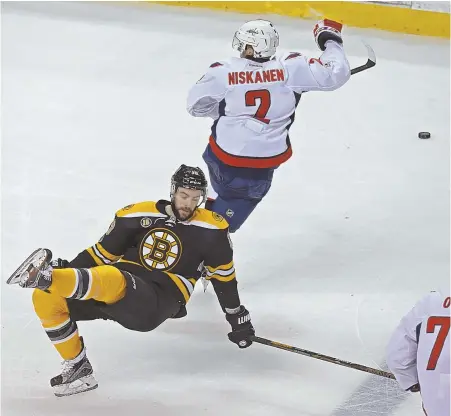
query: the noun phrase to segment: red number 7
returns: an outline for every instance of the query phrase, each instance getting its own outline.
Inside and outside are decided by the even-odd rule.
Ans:
[[[257,119],[269,125],[270,120],[265,118],[270,108],[271,102],[271,98],[269,90],[252,90],[246,92],[245,97],[245,102],[246,106],[257,106],[257,99],[260,100],[260,104],[254,116]]]
[[[439,331],[435,342],[431,352],[427,367],[427,370],[435,370],[436,366],[444,345],[450,329],[450,317],[443,317],[433,316],[428,319],[427,324],[426,333],[434,333],[436,325],[441,327]]]

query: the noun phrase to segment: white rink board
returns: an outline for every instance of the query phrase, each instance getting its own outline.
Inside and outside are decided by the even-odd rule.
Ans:
[[[448,1],[427,1],[423,2],[413,1],[370,1],[368,2],[360,2],[363,3],[374,3],[383,5],[387,5],[395,7],[401,7],[410,8],[416,10],[433,11],[446,13],[450,13],[450,9],[451,3]]]

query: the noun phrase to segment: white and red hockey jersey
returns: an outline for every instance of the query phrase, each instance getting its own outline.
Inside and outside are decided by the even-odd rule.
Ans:
[[[393,373],[401,387],[406,390],[419,382],[424,409],[428,416],[450,416],[450,337],[449,333],[450,327],[450,308],[451,298],[443,295],[438,292],[432,292],[418,302],[408,314],[404,316],[390,339],[387,349],[387,365]]]
[[[309,59],[298,53],[289,53],[265,62],[257,62],[243,58],[233,58],[226,62],[217,62],[211,65],[208,71],[189,91],[187,102],[187,109],[190,114],[197,117],[210,117],[214,119],[210,141],[211,148],[217,157],[224,163],[231,166],[255,168],[267,168],[276,167],[290,158],[292,153],[288,132],[294,120],[295,110],[302,93],[308,91],[326,91],[335,90],[347,82],[350,76],[350,68],[342,46],[335,42],[328,41],[324,52],[319,59]]]

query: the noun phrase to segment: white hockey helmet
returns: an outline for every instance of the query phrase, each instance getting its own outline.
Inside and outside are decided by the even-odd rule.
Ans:
[[[243,53],[247,45],[251,45],[254,51],[253,58],[270,58],[276,53],[276,49],[279,45],[279,34],[271,22],[266,20],[259,19],[247,22],[239,28],[239,30],[235,32],[232,44],[232,48],[242,53]]]

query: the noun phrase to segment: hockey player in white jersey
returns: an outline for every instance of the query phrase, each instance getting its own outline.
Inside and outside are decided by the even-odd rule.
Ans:
[[[408,314],[404,316],[390,339],[387,349],[387,364],[402,388],[414,392],[421,392],[424,412],[428,416],[450,416],[450,337],[449,333],[450,327],[450,310],[451,298],[443,295],[438,292],[432,292],[419,301]]]
[[[275,57],[279,42],[279,35],[272,23],[265,20],[256,20],[245,23],[234,35],[232,47],[240,52],[240,57],[212,64],[207,72],[189,91],[187,102],[187,112],[196,117],[209,117],[214,120],[208,146],[202,155],[209,169],[211,186],[209,198],[206,207],[226,217],[230,225],[230,232],[236,231],[244,222],[270,189],[274,170],[292,156],[289,130],[294,121],[295,111],[302,93],[309,91],[332,91],[344,85],[350,77],[350,68],[342,46],[341,23],[325,19],[315,25],[313,32],[316,43],[323,52],[319,59],[306,57],[296,51]]]

